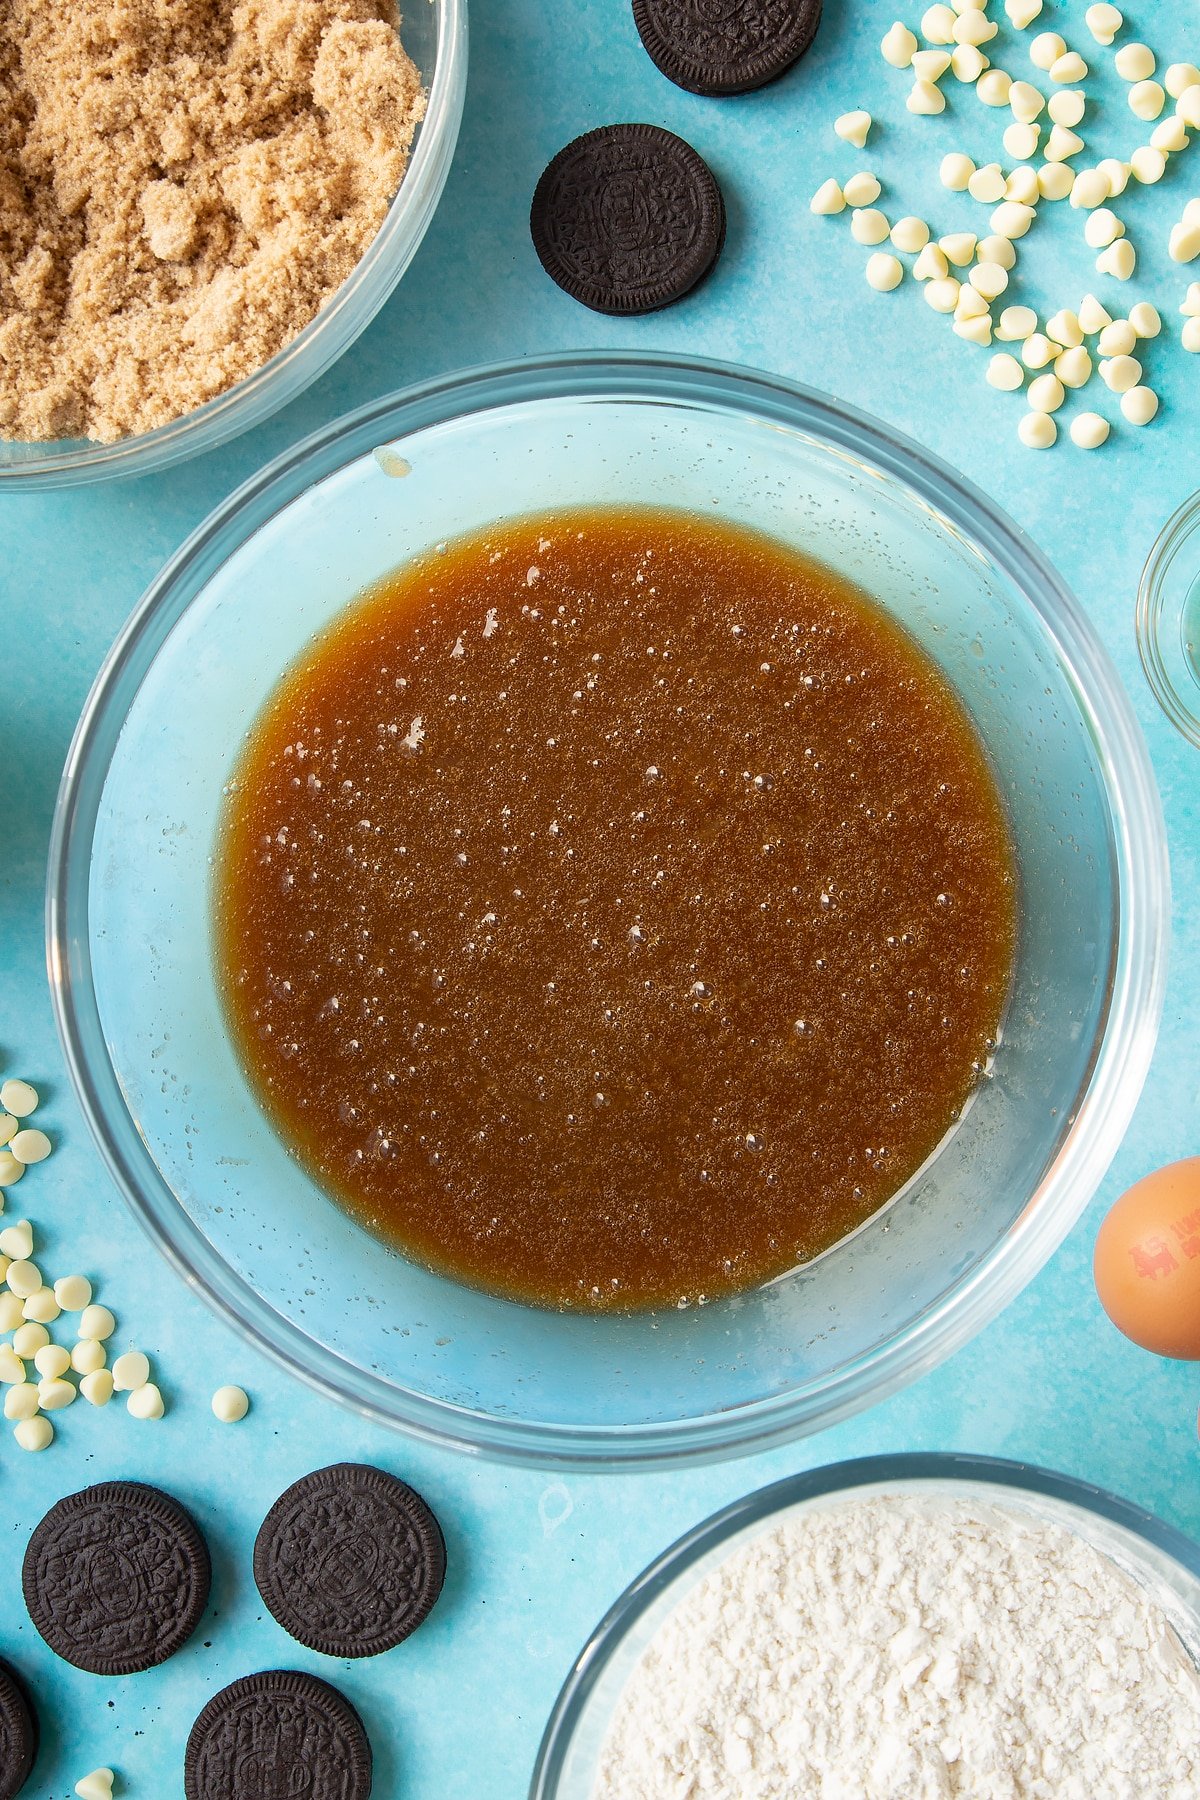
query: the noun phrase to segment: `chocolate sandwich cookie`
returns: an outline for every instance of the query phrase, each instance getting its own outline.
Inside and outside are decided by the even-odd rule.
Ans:
[[[356,1658],[378,1654],[397,1645],[423,1622],[439,1596],[445,1575],[445,1544],[436,1517],[420,1495],[392,1475],[369,1465],[337,1464],[305,1476],[285,1492],[267,1514],[256,1540],[252,1569],[263,1600],[278,1623],[302,1645],[333,1657]]]
[[[555,156],[538,182],[531,207],[530,230],[536,251],[549,276],[572,297],[594,310],[611,315],[643,314],[667,306],[691,291],[714,266],[723,247],[726,225],[725,203],[715,177],[695,150],[676,135],[653,125],[635,123],[604,126],[577,138]]]
[[[633,17],[643,45],[660,71],[679,87],[707,96],[733,95],[757,89],[777,79],[810,48],[821,20],[822,0],[632,0]]]
[[[112,1482],[91,1487],[57,1502],[36,1528],[27,1547],[22,1572],[24,1598],[33,1623],[52,1650],[74,1666],[99,1675],[124,1675],[148,1669],[165,1661],[189,1639],[205,1609],[210,1585],[210,1562],[206,1544],[192,1519],[177,1501],[153,1487],[133,1482]]]
[[[186,1746],[184,1774],[185,1800],[264,1800],[264,1796],[303,1796],[305,1800],[367,1800],[372,1786],[372,1752],[362,1721],[349,1700],[317,1676],[296,1671],[274,1670],[239,1679],[213,1697],[195,1721]]]
[[[22,1789],[32,1769],[37,1754],[38,1736],[36,1716],[23,1683],[10,1666],[0,1660],[0,1800],[14,1800]]]

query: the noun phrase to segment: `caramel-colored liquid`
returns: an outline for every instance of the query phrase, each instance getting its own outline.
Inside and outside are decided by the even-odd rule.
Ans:
[[[228,1014],[247,1073],[279,1131],[319,1183],[376,1233],[426,1265],[515,1299],[546,1306],[619,1309],[694,1302],[762,1282],[828,1249],[882,1206],[938,1146],[978,1081],[1001,1019],[1015,950],[1016,886],[1011,840],[995,780],[964,710],[925,654],[861,592],[816,562],[764,537],[680,512],[590,510],[506,523],[423,556],[365,595],[314,642],[273,693],[240,755],[217,847],[216,938]]]

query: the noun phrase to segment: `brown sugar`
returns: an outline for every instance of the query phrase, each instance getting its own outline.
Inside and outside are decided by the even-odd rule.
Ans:
[[[418,71],[402,47],[388,0],[83,0],[70,8],[33,0],[5,0],[0,7],[0,436],[27,441],[79,436],[109,442],[162,425],[210,400],[260,366],[296,336],[348,276],[377,231],[400,183],[424,101]]]
[[[858,589],[796,550],[723,523],[679,513],[591,510],[502,524],[417,559],[333,622],[280,683],[241,748],[215,853],[216,957],[234,1040],[262,1105],[320,1186],[416,1261],[517,1300],[588,1309],[675,1306],[755,1285],[819,1255],[884,1206],[939,1144],[982,1079],[1008,996],[1017,927],[1017,879],[1003,799],[968,716],[926,653]]]

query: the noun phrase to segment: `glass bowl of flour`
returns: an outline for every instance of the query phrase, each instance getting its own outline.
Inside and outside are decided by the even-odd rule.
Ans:
[[[1200,1791],[1200,1545],[1128,1502],[1071,1478],[1009,1461],[924,1453],[864,1459],[793,1477],[738,1500],[689,1533],[641,1574],[607,1614],[577,1659],[548,1723],[530,1789],[531,1800],[1003,1800],[1193,1800]]]

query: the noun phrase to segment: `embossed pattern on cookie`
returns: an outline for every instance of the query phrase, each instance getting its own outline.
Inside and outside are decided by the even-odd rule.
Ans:
[[[822,0],[633,0],[633,18],[645,49],[662,73],[681,88],[707,96],[734,95],[762,87],[785,73],[811,46],[822,17]]]
[[[186,1800],[264,1800],[276,1796],[302,1796],[304,1800],[367,1800],[372,1786],[372,1752],[362,1721],[348,1699],[319,1678],[299,1671],[273,1670],[242,1678],[212,1697],[194,1723],[186,1747],[184,1774]]]
[[[36,1757],[38,1737],[36,1716],[23,1685],[12,1668],[0,1660],[0,1800],[15,1800],[29,1777]]]

